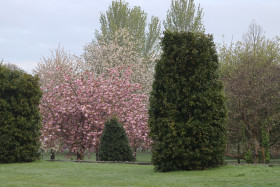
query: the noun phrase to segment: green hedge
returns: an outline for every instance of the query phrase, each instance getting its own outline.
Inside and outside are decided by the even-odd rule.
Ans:
[[[222,83],[218,80],[218,62],[215,47],[212,36],[199,33],[184,32],[176,33],[165,31],[162,41],[163,54],[156,64],[154,81],[150,99],[149,118],[148,124],[150,129],[150,136],[153,140],[152,151],[152,161],[155,166],[155,171],[189,170],[204,169],[218,166],[224,164],[224,155],[227,111],[225,105],[225,100]]]
[[[131,148],[129,144],[129,139],[128,141],[127,135],[124,129],[122,124],[120,124],[116,118],[112,118],[112,119],[106,122],[105,125],[102,135],[100,145],[98,156],[99,161],[134,161],[135,159]]]
[[[12,70],[0,64],[0,135],[0,162],[4,163],[19,162],[25,162],[34,161],[38,156],[38,152],[40,145],[39,140],[41,123],[40,122],[39,103],[41,95],[38,78],[19,70]]]

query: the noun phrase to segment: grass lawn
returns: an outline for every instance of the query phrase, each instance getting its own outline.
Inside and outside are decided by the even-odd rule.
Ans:
[[[140,162],[151,162],[151,153],[149,152],[137,152],[137,160],[135,161]],[[71,158],[67,158],[65,157],[66,153],[60,153],[55,156],[55,160],[76,160],[76,156],[72,156]],[[84,155],[84,160],[87,161],[96,161],[96,157],[95,153],[93,153],[89,156],[91,157],[85,156]],[[50,155],[48,152],[47,154],[43,154],[41,158],[43,159],[41,160],[48,160],[50,159]]]
[[[151,162],[151,152],[137,152],[137,157],[136,162]],[[66,153],[60,153],[55,156],[55,160],[76,160],[76,156],[72,156],[72,158],[67,158],[65,157]],[[85,161],[96,161],[96,157],[95,153],[92,153],[90,157],[86,156],[84,158]],[[236,158],[226,157],[225,155],[225,161],[228,162],[233,163],[237,163],[237,159]],[[42,160],[49,160],[50,158],[50,154],[48,153],[44,154],[41,156]],[[280,165],[280,159],[270,159],[271,162],[278,162]],[[241,159],[241,163],[244,163],[245,165],[246,161],[242,159]]]
[[[149,165],[112,164],[85,163],[67,162],[58,162],[38,161],[31,163],[7,164],[0,164],[0,186],[26,186],[30,187],[35,186],[105,186],[189,186],[259,186],[280,186],[280,166],[269,167],[264,165],[229,165],[209,170],[199,171],[182,171],[163,173],[153,172],[153,166]]]

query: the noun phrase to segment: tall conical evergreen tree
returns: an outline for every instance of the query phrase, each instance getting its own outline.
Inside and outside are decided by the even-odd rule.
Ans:
[[[226,124],[227,111],[225,105],[225,100],[222,83],[218,80],[218,60],[212,35],[206,35],[201,33],[183,32],[174,32],[166,31],[162,40],[163,53],[160,60],[157,60],[155,78],[150,99],[149,118],[150,136],[153,140],[152,153],[152,161],[155,166],[155,171],[189,170],[204,169],[218,166],[223,164],[224,160],[224,156]]]
[[[99,160],[104,161],[134,161],[135,159],[133,155],[132,149],[131,149],[127,135],[122,125],[123,124],[120,124],[116,118],[113,118],[108,121],[105,124],[101,139],[99,152],[98,154]]]

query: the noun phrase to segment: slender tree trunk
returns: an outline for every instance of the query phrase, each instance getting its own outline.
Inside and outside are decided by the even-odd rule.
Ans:
[[[133,155],[134,157],[136,161],[137,148],[135,146]]]
[[[237,149],[238,159],[238,164],[240,164],[240,141],[238,141]]]
[[[51,151],[51,160],[55,160],[55,152],[52,148]]]
[[[263,147],[261,147],[262,159],[262,163],[265,164],[266,163],[266,159],[265,148]]]
[[[84,160],[84,154],[83,153],[77,152],[77,160]]]
[[[259,149],[260,145],[259,147],[259,143],[256,136],[255,138],[254,136],[254,164],[257,164],[258,163]]]
[[[98,146],[97,145],[95,151],[96,149],[96,161],[100,161],[99,154]]]
[[[99,156],[97,151],[96,154],[96,161],[100,161]]]

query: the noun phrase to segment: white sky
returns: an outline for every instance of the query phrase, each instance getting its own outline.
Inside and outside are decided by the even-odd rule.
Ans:
[[[111,0],[0,0],[0,58],[7,62],[13,63],[30,73],[43,56],[45,57],[50,56],[50,50],[57,48],[59,44],[72,54],[81,55],[83,51],[83,46],[94,38],[94,31],[100,27],[99,20],[100,12],[105,12],[111,3]],[[214,39],[216,43],[223,43],[223,35],[225,36],[224,41],[229,44],[233,36],[234,41],[241,40],[243,33],[245,33],[250,23],[253,19],[264,29],[267,37],[271,38],[277,35],[280,36],[280,0],[195,0],[196,5],[200,4],[203,9],[204,15],[203,21],[206,28],[206,33],[214,34]],[[148,13],[149,16],[153,15],[159,17],[161,21],[165,19],[167,11],[170,6],[171,0],[126,0],[130,6],[139,6]]]

